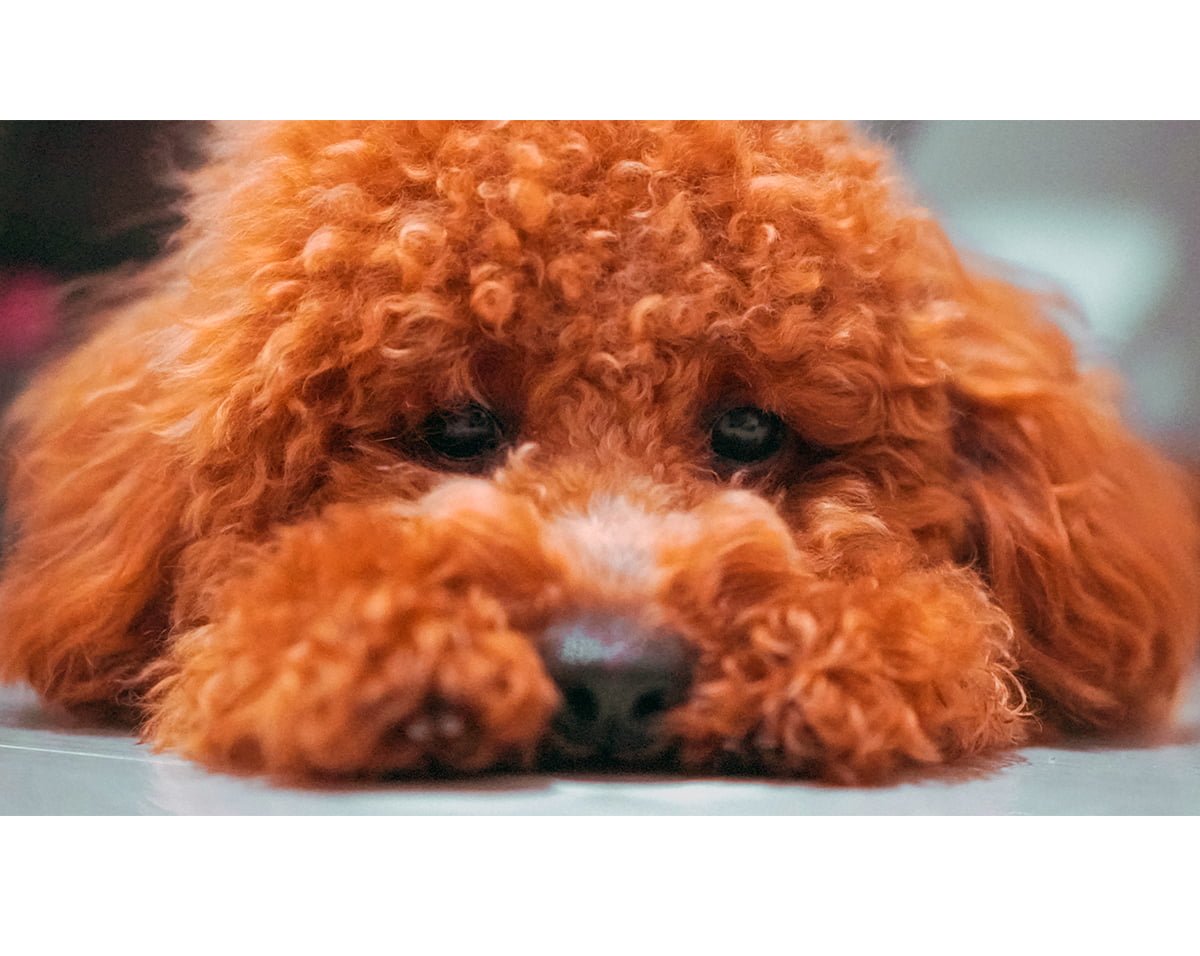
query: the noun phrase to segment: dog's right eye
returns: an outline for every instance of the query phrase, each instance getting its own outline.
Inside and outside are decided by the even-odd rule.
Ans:
[[[497,449],[503,440],[504,434],[498,420],[489,410],[475,403],[436,411],[426,418],[422,426],[422,435],[425,441],[434,452],[451,460],[465,462],[484,457]]]

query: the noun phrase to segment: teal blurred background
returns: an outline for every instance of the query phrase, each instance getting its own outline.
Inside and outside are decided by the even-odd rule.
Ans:
[[[1079,308],[1083,322],[1067,324],[1087,361],[1115,365],[1127,376],[1124,408],[1134,425],[1182,459],[1200,463],[1200,377],[1194,371],[1200,352],[1200,124],[1191,122],[880,122],[864,124],[894,147],[921,201],[939,216],[960,246],[1016,266],[1029,284],[1064,292]]]

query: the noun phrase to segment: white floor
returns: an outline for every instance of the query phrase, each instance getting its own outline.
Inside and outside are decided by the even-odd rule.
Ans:
[[[1150,747],[1029,748],[983,766],[962,768],[881,788],[848,789],[789,782],[623,776],[502,776],[463,781],[314,790],[285,789],[262,781],[209,773],[174,756],[153,754],[127,734],[70,725],[42,709],[33,694],[24,688],[0,688],[0,814],[41,815],[285,814],[294,815],[432,814],[441,815],[735,814],[750,815],[977,815],[1200,814],[1200,685],[1197,681],[1177,727],[1161,745]]]

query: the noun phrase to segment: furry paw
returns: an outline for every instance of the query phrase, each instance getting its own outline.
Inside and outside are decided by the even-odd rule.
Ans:
[[[176,669],[152,694],[147,736],[160,747],[178,750],[214,768],[294,777],[375,776],[434,769],[463,771],[530,762],[557,705],[558,695],[536,650],[509,613],[522,602],[508,593],[503,601],[402,539],[383,522],[355,519],[301,525],[228,581],[216,605],[215,621],[178,637],[171,657]]]
[[[762,771],[777,775],[813,777],[844,784],[874,783],[904,766],[929,764],[1019,743],[1025,734],[1025,700],[1012,673],[1011,626],[967,573],[916,570],[900,573],[883,588],[870,578],[833,585],[823,582],[809,585],[804,605],[761,606],[742,617],[742,626],[702,640],[707,652],[703,670],[689,704],[675,717],[685,763],[693,767]]]

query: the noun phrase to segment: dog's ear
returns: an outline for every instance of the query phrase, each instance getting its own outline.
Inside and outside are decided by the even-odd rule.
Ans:
[[[1124,428],[1102,380],[1079,372],[1070,339],[1047,316],[1046,302],[1003,282],[972,275],[957,271],[957,305],[927,317],[926,332],[949,377],[958,415],[954,436],[964,494],[974,510],[976,558],[995,595],[1018,627],[1020,665],[1047,717],[1076,729],[1133,730],[1154,726],[1169,714],[1194,651],[1199,623],[1200,548],[1196,516],[1180,473]]]
[[[155,400],[147,354],[137,343],[148,339],[125,321],[107,330],[65,361],[46,370],[11,410],[5,426],[6,500],[4,572],[0,584],[0,679],[29,681],[45,697],[68,706],[118,703],[136,696],[144,667],[158,655],[167,625],[167,570],[178,550],[180,517],[186,496],[186,482],[180,462],[172,460],[154,412]],[[153,315],[157,304],[152,298],[143,304],[144,314]]]

